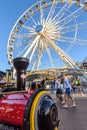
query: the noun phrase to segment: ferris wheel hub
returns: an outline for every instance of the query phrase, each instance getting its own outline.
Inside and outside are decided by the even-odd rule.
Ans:
[[[39,33],[42,31],[43,27],[42,25],[37,25],[35,29],[36,32]]]

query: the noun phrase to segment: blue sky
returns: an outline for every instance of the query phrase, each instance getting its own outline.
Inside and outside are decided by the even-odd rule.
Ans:
[[[38,0],[0,0],[0,70],[4,71],[5,73],[6,69],[10,69],[11,67],[8,63],[7,52],[7,48],[8,38],[11,30],[17,20],[24,11],[29,8],[32,4],[36,2]],[[73,48],[70,52],[71,57],[76,61],[81,62],[87,55],[87,46],[79,46],[77,45],[74,50]],[[84,31],[80,32],[81,39],[83,39],[87,40],[87,28],[86,31]],[[87,12],[86,14],[85,12],[84,17],[81,18],[81,21],[83,18],[83,22],[86,21],[87,21]]]
[[[7,70],[5,69],[9,69],[11,68],[9,64],[8,63],[7,52],[7,48],[8,38],[11,30],[16,21],[24,11],[36,1],[37,0],[31,0],[33,1],[29,0],[0,0],[0,70],[5,71]]]

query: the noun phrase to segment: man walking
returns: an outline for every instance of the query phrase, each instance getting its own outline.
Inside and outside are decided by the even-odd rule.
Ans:
[[[55,77],[54,80],[54,87],[56,91],[55,92],[56,96],[56,100],[58,97],[62,102],[63,100],[62,93],[63,95],[61,87],[60,82],[59,82],[57,77]]]

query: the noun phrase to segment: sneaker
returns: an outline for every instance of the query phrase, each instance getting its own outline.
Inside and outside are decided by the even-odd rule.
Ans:
[[[64,101],[60,102],[63,104],[66,102]]]
[[[74,104],[70,107],[76,107],[76,104]]]
[[[63,108],[68,108],[68,105],[64,104],[66,105],[63,105]]]

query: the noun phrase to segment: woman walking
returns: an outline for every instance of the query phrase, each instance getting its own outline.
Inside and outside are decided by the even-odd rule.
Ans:
[[[66,75],[64,73],[63,78],[63,83],[65,90],[65,106],[64,104],[63,108],[68,108],[69,107],[68,102],[69,97],[70,98],[72,102],[72,107],[76,107],[76,104],[74,98],[71,93],[71,89],[72,89],[70,84],[67,79]]]

